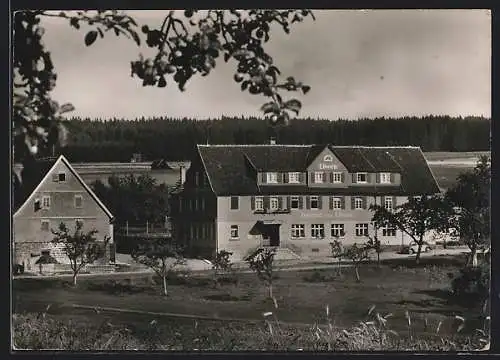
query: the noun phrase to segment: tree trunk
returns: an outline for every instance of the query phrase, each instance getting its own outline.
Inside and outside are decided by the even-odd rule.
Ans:
[[[377,266],[380,267],[380,252],[377,251]]]
[[[168,296],[167,287],[167,283],[166,276],[161,277],[163,278],[163,292],[164,296]]]
[[[473,267],[477,267],[478,266],[477,253],[477,246],[473,246],[469,249],[471,250],[470,253],[469,258],[468,256],[467,266]]]
[[[338,274],[341,275],[341,261],[339,258],[338,263]]]
[[[416,264],[419,264],[420,263],[420,259],[422,246],[423,239],[420,239],[419,244],[418,242],[418,247],[416,257]]]
[[[77,274],[76,271],[73,275],[72,279],[73,285],[75,288],[77,285]]]
[[[360,282],[360,277],[358,269],[358,265],[355,265],[355,270],[356,282]]]
[[[273,296],[273,287],[271,282],[269,285],[269,296],[272,300]]]

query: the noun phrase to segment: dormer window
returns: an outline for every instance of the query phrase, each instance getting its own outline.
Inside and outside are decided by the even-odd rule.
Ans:
[[[387,184],[391,183],[391,178],[390,173],[380,173],[380,183]]]
[[[356,182],[359,183],[367,183],[367,173],[357,173],[356,176]]]
[[[292,172],[290,173],[289,174],[289,183],[299,183],[300,181],[300,173],[298,172]]]
[[[273,172],[268,172],[267,175],[267,183],[276,183],[278,182],[278,178],[277,173]]]
[[[315,172],[314,175],[314,182],[317,183],[323,183],[324,176],[324,172]]]
[[[333,161],[333,157],[329,154],[328,154],[324,156],[323,159],[324,162],[331,162]]]

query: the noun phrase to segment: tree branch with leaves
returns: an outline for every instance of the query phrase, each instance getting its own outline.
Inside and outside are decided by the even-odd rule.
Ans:
[[[310,87],[288,75],[285,81],[278,80],[281,73],[271,57],[264,49],[264,44],[270,40],[272,25],[278,25],[288,35],[292,24],[314,16],[312,11],[305,10],[185,10],[181,16],[175,11],[168,12],[159,28],[154,29],[146,25],[139,27],[146,38],[147,46],[156,50],[154,57],[145,59],[141,56],[131,63],[131,75],[140,78],[144,86],[166,87],[169,76],[183,92],[186,84],[196,73],[207,76],[217,64],[217,59],[222,56],[227,63],[231,58],[237,62],[237,70],[233,79],[241,85],[241,90],[256,95],[262,95],[270,99],[261,109],[268,116],[272,127],[288,123],[289,112],[299,113],[302,104],[296,99],[284,100],[280,94],[281,90],[309,92]],[[67,137],[67,130],[63,125],[63,114],[75,108],[69,103],[61,106],[51,98],[51,91],[55,88],[57,77],[51,55],[43,43],[44,29],[40,24],[42,17],[57,17],[68,21],[70,26],[78,30],[85,24],[91,27],[82,40],[89,47],[108,32],[129,38],[139,46],[142,42],[138,24],[134,18],[119,10],[75,11],[56,12],[41,10],[25,10],[14,13],[14,26],[13,49],[14,97],[12,118],[15,156],[20,161],[45,153],[55,145],[63,145]]]
[[[177,271],[179,267],[186,264],[186,260],[184,256],[184,249],[180,246],[176,244],[170,239],[161,237],[163,238],[151,238],[139,240],[137,247],[133,250],[131,255],[134,261],[146,266],[151,269],[162,279],[163,289],[163,295],[168,297],[167,285],[169,277]]]
[[[490,159],[485,156],[481,156],[475,168],[460,174],[457,179],[457,183],[446,191],[446,200],[448,205],[449,217],[449,221],[448,225],[453,231],[454,235],[458,235],[461,240],[465,242],[471,251],[466,265],[477,266],[477,251],[481,249],[486,249],[490,246],[491,238],[490,210],[491,178],[491,166]]]
[[[105,256],[105,250],[110,240],[110,236],[105,236],[103,241],[98,241],[95,235],[99,232],[94,229],[84,233],[82,223],[77,222],[74,232],[71,232],[65,224],[61,222],[57,230],[52,230],[54,237],[52,243],[56,245],[62,244],[64,252],[69,259],[71,268],[73,272],[73,285],[76,286],[77,282],[77,277],[81,270],[88,264],[92,264],[97,260]]]
[[[445,231],[446,225],[448,221],[448,214],[444,200],[441,195],[424,195],[422,196],[413,196],[408,198],[408,201],[396,207],[392,210],[388,210],[383,206],[375,204],[370,205],[370,209],[373,213],[372,222],[376,224],[379,228],[385,226],[393,227],[398,229],[409,236],[418,246],[416,257],[416,264],[420,262],[421,249],[424,243],[425,236],[430,230]]]

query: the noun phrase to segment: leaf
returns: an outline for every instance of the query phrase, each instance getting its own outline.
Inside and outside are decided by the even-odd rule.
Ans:
[[[101,38],[105,37],[104,36],[104,34],[101,28],[97,28],[97,30]]]
[[[311,87],[306,85],[303,85],[302,88],[303,93],[306,94],[310,91]]]
[[[62,114],[67,112],[74,111],[75,109],[75,108],[71,103],[68,103],[64,104],[60,107],[59,112]]]
[[[136,32],[132,30],[129,31],[133,39],[136,43],[139,47],[141,43],[140,38],[137,32]]]
[[[90,30],[86,35],[84,41],[85,41],[85,45],[88,46],[92,45],[95,41],[96,40],[98,35],[97,31],[93,30]]]
[[[264,112],[264,114],[275,112],[278,110],[279,110],[279,106],[275,103],[273,102],[269,102],[262,105],[260,110]]]
[[[250,82],[251,81],[246,80],[244,81],[243,81],[241,85],[241,89],[242,91],[246,90]]]
[[[291,99],[291,100],[285,102],[284,105],[285,108],[294,112],[298,115],[302,105],[299,101],[295,99]]]

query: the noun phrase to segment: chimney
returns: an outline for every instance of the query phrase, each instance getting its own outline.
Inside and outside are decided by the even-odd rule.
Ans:
[[[180,168],[180,178],[181,184],[184,184],[186,179],[186,169],[184,165],[181,165]]]
[[[275,145],[276,143],[276,138],[275,137],[271,137],[270,140],[270,145]]]

